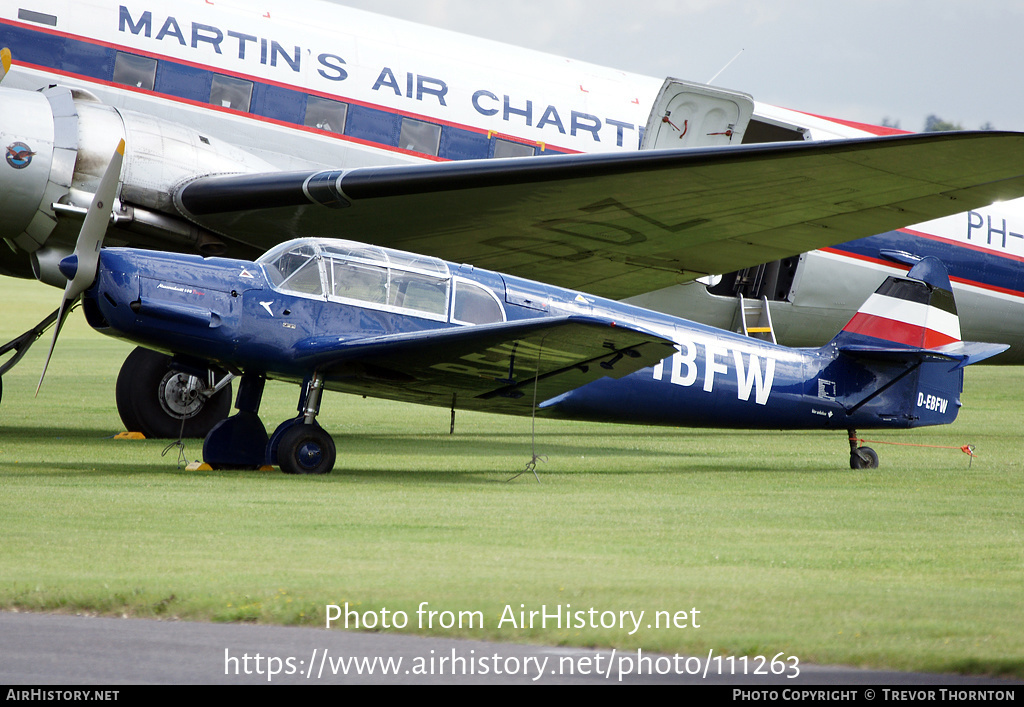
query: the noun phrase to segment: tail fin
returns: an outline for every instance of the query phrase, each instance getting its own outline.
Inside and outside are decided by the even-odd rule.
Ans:
[[[889,277],[865,303],[829,346],[840,353],[835,374],[837,397],[848,411],[845,422],[849,427],[890,426],[910,427],[950,423],[956,418],[963,381],[962,368],[1004,351],[1007,345],[961,342],[961,330],[948,274],[940,261],[929,256],[914,266],[906,278]]]
[[[934,349],[960,342],[961,330],[949,277],[942,263],[934,257],[923,259],[911,269],[906,278],[890,277],[868,299],[835,339],[838,346],[877,346],[886,348]]]

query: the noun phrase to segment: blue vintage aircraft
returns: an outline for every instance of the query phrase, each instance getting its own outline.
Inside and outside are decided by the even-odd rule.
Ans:
[[[204,461],[216,467],[253,467],[276,463],[288,474],[330,473],[337,457],[332,437],[316,422],[324,389],[467,410],[637,424],[758,429],[846,429],[854,468],[877,467],[877,454],[857,442],[856,428],[904,428],[951,423],[958,413],[964,366],[1003,352],[1005,345],[962,342],[950,281],[940,261],[925,257],[905,277],[889,277],[830,344],[817,349],[793,349],[577,291],[377,245],[317,236],[280,243],[255,261],[195,256],[124,248],[101,248],[125,153],[123,140],[105,171],[80,232],[75,252],[59,263],[67,281],[46,365],[71,306],[81,297],[87,322],[99,331],[172,355],[176,369],[199,376],[214,366],[240,378],[236,414],[216,425],[204,440]],[[297,415],[268,435],[258,413],[268,377],[302,384]],[[302,193],[317,203],[341,199],[334,180],[304,181]]]
[[[204,459],[215,467],[276,464],[289,473],[327,473],[334,467],[336,453],[332,437],[315,422],[324,389],[461,409],[601,421],[696,427],[848,430],[854,440],[853,428],[902,428],[951,423],[958,413],[963,366],[1003,351],[1006,346],[962,343],[949,280],[939,260],[925,259],[904,278],[889,278],[834,341],[819,349],[791,349],[576,292],[427,257],[350,241],[313,238],[283,243],[254,262],[125,249],[106,249],[100,254],[97,282],[84,296],[86,320],[99,331],[172,354],[183,371],[203,371],[213,363],[240,376],[237,414],[218,425],[204,440]],[[302,384],[298,416],[281,424],[269,438],[257,413],[267,377]],[[850,463],[855,468],[878,466],[874,451],[853,445]]]
[[[60,264],[68,281],[50,353],[70,306],[82,295],[86,319],[96,330],[171,354],[179,370],[199,373],[215,365],[239,377],[238,413],[215,426],[204,442],[204,460],[216,467],[253,467],[274,463],[290,474],[330,473],[337,457],[332,437],[316,422],[324,389],[461,409],[599,421],[695,427],[848,430],[852,468],[877,467],[877,454],[857,444],[855,428],[902,428],[951,423],[958,413],[964,366],[1004,351],[1005,345],[962,342],[950,281],[940,261],[926,257],[904,278],[890,277],[828,345],[818,349],[792,349],[579,292],[395,249],[331,238],[306,238],[282,243],[254,261],[213,258],[122,248],[100,249],[110,196],[115,188],[123,145],[101,183],[75,252]],[[268,377],[302,384],[297,415],[268,435],[258,414],[264,385]]]

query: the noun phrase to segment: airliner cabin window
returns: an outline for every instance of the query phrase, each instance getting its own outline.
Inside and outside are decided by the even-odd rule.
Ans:
[[[57,16],[24,9],[19,9],[17,19],[36,23],[53,27],[57,27]]]
[[[211,88],[210,101],[212,105],[218,106],[244,112],[249,111],[253,87],[252,82],[222,75],[214,74]]]
[[[536,153],[533,146],[500,139],[497,139],[494,148],[494,158],[506,158],[532,156]]]
[[[440,126],[408,118],[403,118],[399,143],[399,147],[403,149],[430,155],[437,155],[439,151],[441,130]]]
[[[309,95],[307,99],[307,104],[304,124],[309,127],[313,127],[322,130],[343,135],[347,119],[348,105],[341,102]]]
[[[115,59],[113,81],[118,84],[149,90],[153,90],[155,83],[155,78],[157,67],[157,61],[149,58],[118,52]]]

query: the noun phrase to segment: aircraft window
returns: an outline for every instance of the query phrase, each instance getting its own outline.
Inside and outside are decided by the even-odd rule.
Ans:
[[[504,321],[503,312],[499,303],[486,289],[475,284],[462,281],[456,283],[453,321],[470,324],[484,324]]]
[[[430,274],[435,274],[440,277],[447,278],[448,273],[448,269],[444,262],[428,256],[422,256],[417,254],[394,251],[387,251],[388,259],[392,266],[423,271]]]
[[[308,245],[304,245],[287,251],[275,260],[264,263],[265,272],[275,287],[281,290],[313,295],[322,296],[323,290],[319,267],[314,248]]]
[[[23,9],[19,9],[18,14],[18,19],[21,20],[33,22],[44,25],[56,27],[57,23],[57,16]]]
[[[397,251],[368,244],[328,239],[306,239],[280,244],[258,260],[275,289],[307,294],[322,295],[325,291],[329,297],[376,306],[381,309],[401,309],[440,321],[448,319],[449,288],[450,274],[446,263],[436,258]],[[320,261],[325,264],[326,288],[320,286]]]
[[[440,126],[408,118],[403,118],[399,143],[399,148],[431,155],[437,155],[439,150],[441,130]]]
[[[253,87],[253,82],[217,74],[214,73],[209,102],[214,105],[245,112],[249,111]]]
[[[446,279],[449,273],[447,266],[443,261],[433,257],[386,249],[371,245],[345,241],[332,241],[321,244],[325,256],[338,258],[346,260],[357,260],[388,267],[420,271],[426,274],[433,274]]]
[[[157,66],[157,61],[149,58],[118,52],[116,56],[113,78],[114,83],[150,90],[154,89]]]
[[[304,125],[326,131],[343,134],[347,119],[348,105],[337,101],[308,95]]]
[[[288,290],[300,293],[321,296],[323,292],[322,284],[320,276],[319,268],[315,259],[311,259],[282,283],[281,289]]]
[[[387,260],[382,249],[376,246],[344,241],[337,241],[322,244],[324,256],[338,258],[344,260],[351,260],[356,259],[370,263],[386,264]]]
[[[366,302],[383,304],[387,303],[388,281],[388,272],[386,268],[339,260],[330,259],[331,283],[331,292],[333,296]]]
[[[447,280],[429,276],[424,274],[393,270],[388,304],[398,307],[415,310],[441,316],[446,315],[447,305]]]
[[[503,158],[531,156],[535,155],[535,149],[532,145],[528,145],[500,139],[497,139],[494,148],[494,158]]]

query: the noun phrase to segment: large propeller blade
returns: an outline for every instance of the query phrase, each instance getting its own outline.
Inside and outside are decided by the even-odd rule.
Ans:
[[[79,233],[74,253],[61,261],[59,268],[68,280],[58,314],[53,337],[36,392],[37,397],[59,334],[68,313],[81,294],[90,287],[95,279],[98,266],[99,254],[109,221],[124,158],[125,142],[122,138],[104,173]]]

